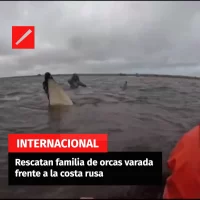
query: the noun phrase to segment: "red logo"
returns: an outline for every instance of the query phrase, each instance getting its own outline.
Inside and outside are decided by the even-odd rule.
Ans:
[[[12,49],[34,49],[35,47],[35,30],[34,26],[12,26]]]

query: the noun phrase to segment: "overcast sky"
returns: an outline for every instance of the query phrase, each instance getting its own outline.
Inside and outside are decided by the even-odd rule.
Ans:
[[[33,75],[49,71],[53,73],[121,73],[146,73],[169,74],[200,75],[200,2],[192,2],[188,1],[178,2],[115,2],[111,1],[93,2],[48,2],[44,1],[39,2],[25,1],[4,2],[0,1],[0,23],[1,27],[0,36],[0,77],[9,76]],[[13,50],[11,46],[11,33],[12,27],[18,25],[31,25],[35,26],[35,50]]]

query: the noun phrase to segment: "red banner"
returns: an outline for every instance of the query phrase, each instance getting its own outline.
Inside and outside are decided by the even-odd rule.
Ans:
[[[9,134],[8,137],[8,152],[62,152],[108,152],[108,138],[107,134],[34,134],[28,133],[30,134]]]

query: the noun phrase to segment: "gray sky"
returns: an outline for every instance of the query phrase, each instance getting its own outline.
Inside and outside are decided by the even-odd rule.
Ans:
[[[118,73],[122,72],[127,73],[150,73],[165,74],[196,75],[200,77],[200,2],[192,2],[188,1],[178,2],[111,2],[44,2],[27,2],[12,1],[8,2],[0,2],[0,22],[1,26],[0,37],[0,77],[9,76],[33,75],[49,71],[53,73]],[[11,30],[13,25],[31,25],[35,26],[35,50],[13,50],[11,47]]]

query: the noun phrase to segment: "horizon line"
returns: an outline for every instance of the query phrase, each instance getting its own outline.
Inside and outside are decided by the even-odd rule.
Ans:
[[[139,77],[145,76],[145,77],[149,76],[154,77],[166,77],[183,78],[196,79],[200,79],[200,77],[199,76],[185,75],[177,75],[161,74],[152,74],[136,73],[77,73],[78,75],[85,76],[134,76],[138,77],[141,76]],[[16,76],[0,77],[1,79],[4,78],[14,78],[31,77],[36,77],[45,75],[43,74],[35,74],[37,75],[32,75]],[[63,74],[54,74],[50,73],[54,76],[69,76],[74,74],[75,73]]]

